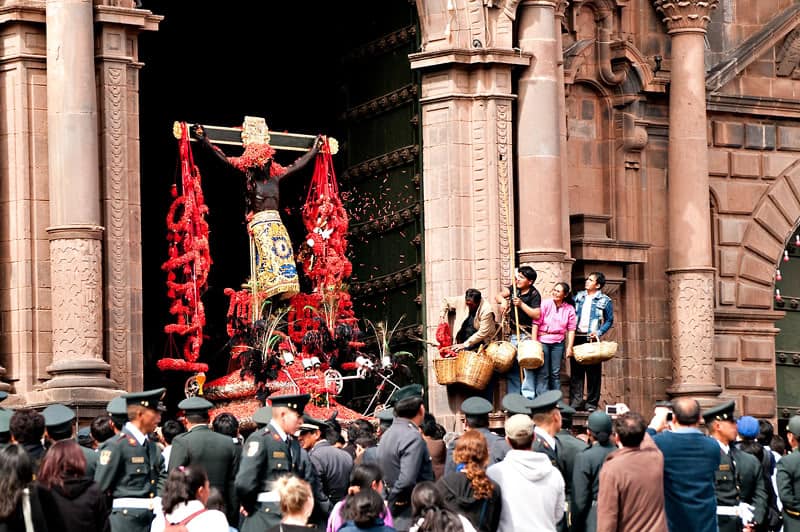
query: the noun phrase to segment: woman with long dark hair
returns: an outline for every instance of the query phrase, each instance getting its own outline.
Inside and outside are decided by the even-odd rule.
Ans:
[[[475,529],[467,518],[447,508],[441,494],[437,489],[435,483],[431,481],[424,481],[417,484],[412,492],[411,501],[414,524],[410,527],[409,532],[474,532]]]
[[[184,525],[189,532],[228,532],[229,528],[228,522],[224,513],[218,510],[211,510],[206,508],[206,504],[210,490],[210,485],[204,468],[198,465],[180,466],[174,469],[170,473],[162,493],[162,512],[158,513],[151,526],[151,532],[162,532],[166,527],[167,523]]]
[[[86,476],[86,460],[78,443],[71,439],[55,441],[45,455],[40,465],[37,483],[48,491],[48,496],[43,498],[43,506],[49,529],[67,532],[101,532],[109,530],[108,511],[104,496],[95,482]]]
[[[560,390],[560,370],[563,357],[569,358],[573,356],[572,352],[577,324],[577,316],[572,300],[570,286],[564,282],[559,282],[554,285],[551,298],[543,301],[541,307],[541,313],[539,319],[533,324],[537,326],[537,340],[541,342],[544,354],[544,363],[540,368],[533,370],[525,370],[526,382],[532,375],[535,385],[535,395],[539,396],[548,390]]]
[[[342,513],[345,522],[338,532],[395,532],[395,528],[385,525],[382,517],[386,510],[384,501],[380,494],[373,489],[367,488],[347,497]]]
[[[338,502],[333,508],[329,517],[327,525],[326,532],[338,532],[346,520],[343,515],[344,505],[350,497],[363,490],[371,489],[380,494],[384,488],[382,472],[378,465],[371,463],[363,463],[354,467],[351,473],[348,491],[348,493],[344,500]],[[394,525],[392,517],[388,507],[384,504],[383,512],[380,516],[385,526],[393,527]]]
[[[457,471],[446,475],[437,482],[437,487],[441,493],[445,503],[468,519],[477,530],[484,532],[492,532],[497,530],[502,502],[500,487],[486,475],[486,469],[489,459],[489,453],[485,437],[478,430],[468,430],[458,438],[453,456]]]
[[[25,449],[18,445],[12,444],[0,450],[0,532],[15,532],[19,531],[34,532],[47,532],[48,528],[40,501],[41,489],[33,483],[33,463]]]

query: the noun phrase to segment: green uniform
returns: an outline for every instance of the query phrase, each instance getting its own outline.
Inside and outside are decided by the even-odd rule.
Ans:
[[[149,506],[157,510],[160,501],[155,499],[166,478],[161,454],[155,442],[147,440],[141,446],[127,426],[122,431],[107,441],[105,446],[100,452],[94,478],[101,490],[113,499],[112,510],[109,518],[112,532],[148,532],[155,513]]]
[[[737,507],[741,501],[754,506],[754,523],[762,523],[766,515],[767,501],[767,495],[763,477],[763,470],[757,458],[745,452],[731,448],[733,459],[720,449],[720,464],[715,476],[718,522],[720,532],[741,532],[743,525],[741,519],[734,515],[725,515],[729,508]]]
[[[571,505],[571,530],[578,532],[595,532],[597,527],[597,499],[599,488],[599,474],[606,457],[618,448],[608,441],[605,445],[596,442],[593,446],[585,449],[576,455],[572,476],[571,489],[572,500]]]
[[[242,524],[241,532],[252,532],[266,530],[280,523],[281,515],[278,495],[272,488],[271,483],[281,477],[292,473],[304,479],[304,473],[300,464],[301,457],[300,446],[289,436],[286,442],[271,424],[264,428],[256,431],[248,437],[244,445],[238,472],[235,479],[235,490],[241,504],[248,513]]]
[[[572,435],[570,431],[562,429],[556,436],[561,448],[557,454],[562,465],[561,471],[565,481],[566,495],[565,499],[571,507],[572,487],[572,479],[576,456],[589,447],[587,443],[580,439]],[[568,509],[568,522],[571,528],[572,521],[571,514],[571,508]]]
[[[99,457],[99,453],[91,449],[81,446],[80,448],[86,460],[86,477],[93,478],[95,474]]]
[[[776,471],[776,480],[778,491],[778,495],[783,505],[783,532],[800,532],[800,451],[794,449],[790,454],[783,457],[778,461]]]
[[[173,440],[168,467],[168,471],[172,471],[175,467],[197,464],[202,466],[206,471],[210,485],[220,491],[226,503],[226,512],[231,523],[238,526],[238,501],[235,496],[234,481],[238,470],[239,458],[235,444],[230,437],[214,432],[206,425],[193,426],[188,432],[177,435]]]

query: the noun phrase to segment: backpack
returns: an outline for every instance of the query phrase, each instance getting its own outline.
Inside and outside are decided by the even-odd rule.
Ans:
[[[193,519],[199,515],[207,511],[205,508],[190,515],[178,523],[172,523],[166,522],[166,525],[163,532],[188,532],[186,525]]]

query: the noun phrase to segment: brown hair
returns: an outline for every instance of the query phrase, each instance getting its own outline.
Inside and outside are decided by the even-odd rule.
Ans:
[[[86,460],[80,446],[74,439],[56,441],[45,454],[40,466],[37,478],[39,483],[48,488],[56,486],[63,487],[65,480],[72,478],[82,478],[86,472]]]
[[[493,492],[493,484],[486,474],[485,470],[489,457],[486,439],[478,430],[468,430],[457,440],[453,458],[455,463],[465,465],[463,470],[470,482],[476,499],[489,499]]]

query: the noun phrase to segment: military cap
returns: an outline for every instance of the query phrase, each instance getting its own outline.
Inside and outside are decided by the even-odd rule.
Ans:
[[[183,400],[178,403],[178,408],[184,411],[185,415],[206,415],[210,409],[214,407],[213,403],[201,397],[193,396]]]
[[[489,414],[493,410],[493,406],[489,401],[482,397],[472,396],[463,401],[461,405],[461,411],[467,416],[476,416]]]
[[[382,410],[378,413],[376,417],[378,418],[381,423],[391,423],[394,418],[394,409],[391,407]]]
[[[90,427],[83,427],[78,430],[77,435],[77,440],[80,446],[91,446],[92,438]]]
[[[10,420],[15,411],[8,409],[0,408],[0,433],[10,433]]]
[[[327,429],[327,425],[325,421],[317,419],[307,415],[303,415],[303,422],[298,429],[300,433],[305,432],[321,430],[320,431]]]
[[[423,397],[423,388],[421,384],[411,384],[401,388],[396,391],[387,404],[394,405],[398,402],[404,399],[412,397]]]
[[[507,419],[504,426],[506,437],[513,439],[519,439],[531,436],[534,431],[534,425],[532,420],[528,415],[522,414],[515,414]]]
[[[706,424],[710,424],[714,421],[728,421],[735,422],[736,420],[734,416],[735,401],[730,401],[710,408],[705,411],[702,416]]]
[[[272,418],[272,406],[265,406],[260,408],[255,411],[252,417],[252,421],[259,425],[263,426],[269,424]]]
[[[43,410],[42,415],[44,416],[46,428],[50,431],[57,432],[64,432],[71,429],[70,428],[76,417],[75,411],[61,404],[51,404]]]
[[[123,416],[127,417],[127,404],[125,398],[121,396],[119,396],[108,402],[106,409],[107,413],[113,416]]]
[[[604,412],[598,410],[593,412],[588,416],[587,423],[587,427],[592,433],[597,434],[605,433],[605,434],[609,435],[613,432],[612,425],[612,420],[610,416]]]
[[[757,419],[751,416],[742,416],[737,421],[737,431],[742,438],[751,439],[755,439],[759,433],[759,423]]]
[[[9,395],[8,393],[4,391],[0,391],[0,402],[4,401],[8,396]]]
[[[160,401],[166,392],[166,388],[157,388],[157,389],[128,393],[121,395],[125,400],[127,406],[137,405],[154,410],[159,410],[160,405]]]
[[[576,414],[576,410],[564,402],[560,400],[557,405],[561,413],[562,417],[570,418]]]
[[[558,402],[562,400],[563,394],[560,390],[550,390],[539,395],[528,403],[532,414],[547,412],[557,407]]]
[[[502,405],[505,410],[512,415],[517,414],[531,415],[530,404],[532,401],[517,393],[509,393],[504,396],[502,400]]]
[[[795,415],[790,418],[787,425],[787,431],[791,433],[796,436],[800,436],[800,415]]]
[[[310,399],[310,394],[299,394],[297,395],[273,395],[268,398],[270,404],[273,408],[278,407],[285,407],[293,410],[302,415],[305,407]]]

